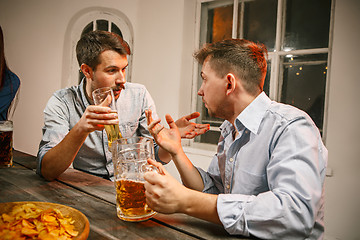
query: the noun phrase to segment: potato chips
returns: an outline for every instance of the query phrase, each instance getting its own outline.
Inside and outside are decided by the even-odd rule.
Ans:
[[[74,220],[70,217],[64,217],[60,211],[55,208],[51,208],[43,210],[30,203],[20,205],[16,205],[10,213],[3,213],[0,217],[0,239],[7,240],[13,240],[22,239],[26,240],[30,239],[51,240],[69,240],[78,235],[78,232],[74,230]]]

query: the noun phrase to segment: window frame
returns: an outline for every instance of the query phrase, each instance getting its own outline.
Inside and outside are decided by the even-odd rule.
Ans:
[[[268,52],[268,61],[271,65],[269,88],[269,95],[270,99],[280,102],[281,96],[281,86],[283,79],[281,68],[281,57],[288,55],[327,54],[327,66],[331,66],[331,54],[333,30],[334,8],[334,0],[331,0],[329,31],[329,42],[327,48],[315,48],[311,49],[285,50],[281,50],[281,43],[285,33],[284,29],[285,15],[286,8],[283,6],[286,4],[286,0],[277,0],[277,9],[276,30],[274,51]],[[202,3],[215,3],[210,7],[222,6],[227,5],[231,0],[219,2],[216,0],[197,0],[196,9],[195,40],[194,47],[199,48],[202,43],[201,28],[207,26],[201,26],[202,20],[202,11],[207,11],[202,9]],[[239,12],[238,7],[245,2],[250,0],[232,0],[233,7],[232,38],[243,37],[242,27],[240,25],[240,32],[238,37],[238,19],[244,17],[244,11]],[[202,80],[199,76],[200,67],[196,60],[193,61],[192,102],[192,110],[197,111],[198,98],[197,94],[198,86],[198,82]],[[324,143],[326,142],[328,108],[329,83],[330,71],[327,71],[326,77],[326,81],[324,105],[324,110],[322,136]],[[196,142],[192,140],[187,144],[190,146],[205,149],[215,150],[216,144]],[[210,130],[219,131],[219,128],[210,126]],[[243,20],[239,22],[243,25]],[[245,8],[242,5],[242,10]]]

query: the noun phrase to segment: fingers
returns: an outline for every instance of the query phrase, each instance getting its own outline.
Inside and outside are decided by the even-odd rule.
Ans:
[[[196,135],[201,135],[205,133],[209,130],[210,130],[210,125],[208,124],[196,124],[195,129],[194,131],[198,134]]]
[[[152,165],[158,168],[159,167],[162,165],[158,162],[150,158],[147,159],[148,164]]]
[[[87,107],[87,109],[89,112],[102,113],[107,113],[114,112],[111,108],[107,106],[95,105],[91,105]]]
[[[190,114],[186,116],[185,115],[185,119],[189,120],[188,121],[196,118],[200,116],[200,113],[198,112],[194,112]]]
[[[147,120],[147,124],[150,125],[150,124],[153,120],[152,115],[152,110],[148,109],[144,111],[146,112],[145,113]]]
[[[193,131],[194,132],[186,133],[185,138],[188,139],[192,139],[198,135],[199,135],[197,132]]]
[[[156,135],[165,127],[160,124],[161,119],[157,119],[159,120],[153,121],[148,125],[148,129],[151,134],[154,135]]]
[[[168,124],[171,129],[176,129],[177,127],[172,117],[168,114],[166,114],[165,117]]]
[[[159,124],[161,121],[161,119],[153,120],[152,115],[152,110],[148,109],[144,111],[147,119],[148,129],[152,134],[158,134],[164,127],[160,124]]]
[[[210,125],[208,124],[193,124],[192,127],[192,129],[186,132],[182,137],[188,139],[192,139],[199,135],[201,135],[205,133],[209,130],[210,130]]]
[[[210,128],[210,124],[196,124],[195,127],[197,129],[205,130],[209,130]]]
[[[158,172],[152,171],[146,172],[144,175],[144,179],[149,183],[152,185],[163,185],[163,177],[168,174],[167,173],[163,165],[151,159],[148,159],[148,163],[157,168]]]
[[[163,175],[167,174],[167,172],[162,164],[154,160],[149,158],[148,160],[147,160],[149,164],[157,168],[159,174]]]
[[[105,124],[106,125],[114,125],[119,123],[117,112],[112,112],[110,108],[108,107],[99,106],[93,105],[91,105],[86,108],[86,110],[81,119],[79,122],[80,125],[89,132],[96,130],[103,130]]]
[[[158,181],[157,177],[158,173],[149,171],[150,172],[146,172],[144,175],[144,178],[146,181],[152,185],[156,185],[154,184],[158,183]]]
[[[116,111],[112,111],[109,107],[105,107],[90,105],[92,106],[88,106],[88,107],[84,114],[85,114],[86,118],[102,120],[114,120],[118,119],[118,115]]]
[[[154,120],[152,117],[152,110],[148,109],[144,111],[147,119],[148,128],[149,132],[153,135],[156,135],[165,127],[160,124],[161,120],[161,119]]]
[[[111,95],[107,95],[103,102],[102,102],[97,106],[109,106],[111,103],[112,102]]]

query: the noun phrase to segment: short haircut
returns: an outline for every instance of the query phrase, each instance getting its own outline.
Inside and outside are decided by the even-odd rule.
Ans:
[[[195,59],[202,65],[207,58],[211,67],[220,78],[224,77],[229,73],[233,73],[236,77],[240,78],[246,91],[252,95],[256,95],[262,91],[267,69],[267,50],[265,44],[257,43],[243,39],[228,39],[204,45],[201,49],[194,53]]]
[[[97,65],[101,63],[99,57],[101,53],[107,50],[112,50],[118,52],[121,56],[131,55],[130,48],[127,42],[122,39],[119,35],[109,32],[96,30],[98,31],[93,31],[88,33],[81,37],[76,46],[76,52],[77,58],[79,65],[86,64],[95,70]]]

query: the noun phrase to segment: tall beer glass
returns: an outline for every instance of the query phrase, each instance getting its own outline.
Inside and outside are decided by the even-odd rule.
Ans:
[[[113,142],[112,149],[112,159],[114,168],[116,195],[116,201],[117,215],[120,219],[133,222],[147,220],[157,213],[146,204],[145,188],[144,185],[145,181],[143,177],[144,173],[150,171],[156,171],[156,168],[146,162],[148,158],[154,159],[154,152],[153,139],[144,137],[133,137],[131,138],[122,138]]]
[[[0,121],[0,168],[4,168],[11,167],[13,164],[13,122],[11,121]]]
[[[115,100],[113,91],[111,87],[102,87],[104,88],[99,88],[95,90],[92,92],[93,100],[96,105],[100,105],[109,95],[111,98],[111,102],[109,106],[112,110],[113,112],[117,112],[115,105]],[[116,125],[106,125],[104,126],[107,134],[108,140],[109,149],[111,149],[112,142],[117,139],[119,139],[122,137],[119,128],[119,124],[114,124]]]

